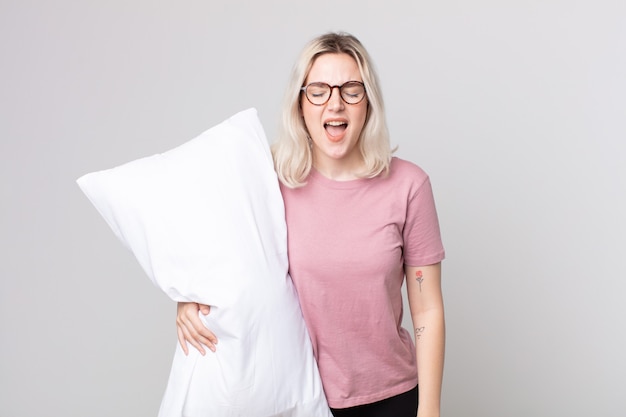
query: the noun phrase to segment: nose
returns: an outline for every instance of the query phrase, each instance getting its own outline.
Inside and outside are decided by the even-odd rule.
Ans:
[[[340,110],[344,107],[344,103],[342,97],[341,99],[341,94],[340,87],[336,86],[331,88],[331,91],[328,103],[328,106],[330,110],[336,110],[334,111]]]

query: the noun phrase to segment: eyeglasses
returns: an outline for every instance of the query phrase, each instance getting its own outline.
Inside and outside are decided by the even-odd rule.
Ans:
[[[339,86],[338,85],[332,86],[326,83],[320,82],[313,82],[301,88],[309,102],[314,105],[319,106],[326,104],[330,99],[333,89],[338,88],[340,93],[340,97],[345,103],[353,105],[361,102],[365,98],[366,94],[364,83],[357,81],[349,81]]]

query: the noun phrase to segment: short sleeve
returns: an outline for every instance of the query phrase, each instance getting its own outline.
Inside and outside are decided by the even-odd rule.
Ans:
[[[403,231],[404,251],[404,264],[412,266],[421,266],[434,264],[439,262],[445,258],[445,252],[441,238],[439,222],[435,205],[431,183],[429,177],[426,177],[416,190],[414,194],[410,196],[408,202],[405,226]]]

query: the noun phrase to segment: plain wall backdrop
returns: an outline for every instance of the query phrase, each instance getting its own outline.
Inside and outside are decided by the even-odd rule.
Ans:
[[[118,241],[75,184],[76,177],[175,147],[238,111],[255,106],[270,138],[274,135],[289,71],[301,47],[311,38],[329,30],[345,30],[358,36],[372,55],[381,78],[393,144],[400,146],[397,155],[420,165],[431,175],[447,252],[443,275],[448,333],[442,416],[623,416],[626,411],[626,337],[624,332],[626,281],[626,3],[622,0],[398,1],[149,1],[145,0],[71,1],[0,0],[0,282],[0,417],[65,417],[156,416],[176,343],[175,304],[149,283],[133,257]]]

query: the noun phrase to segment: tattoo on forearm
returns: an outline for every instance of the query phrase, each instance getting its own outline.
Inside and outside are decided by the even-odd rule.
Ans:
[[[415,274],[416,276],[416,280],[419,284],[420,292],[422,292],[422,284],[423,280],[424,280],[422,271],[421,270],[417,270]]]
[[[425,327],[418,327],[416,328],[415,329],[415,335],[417,339],[420,339],[425,329]]]

